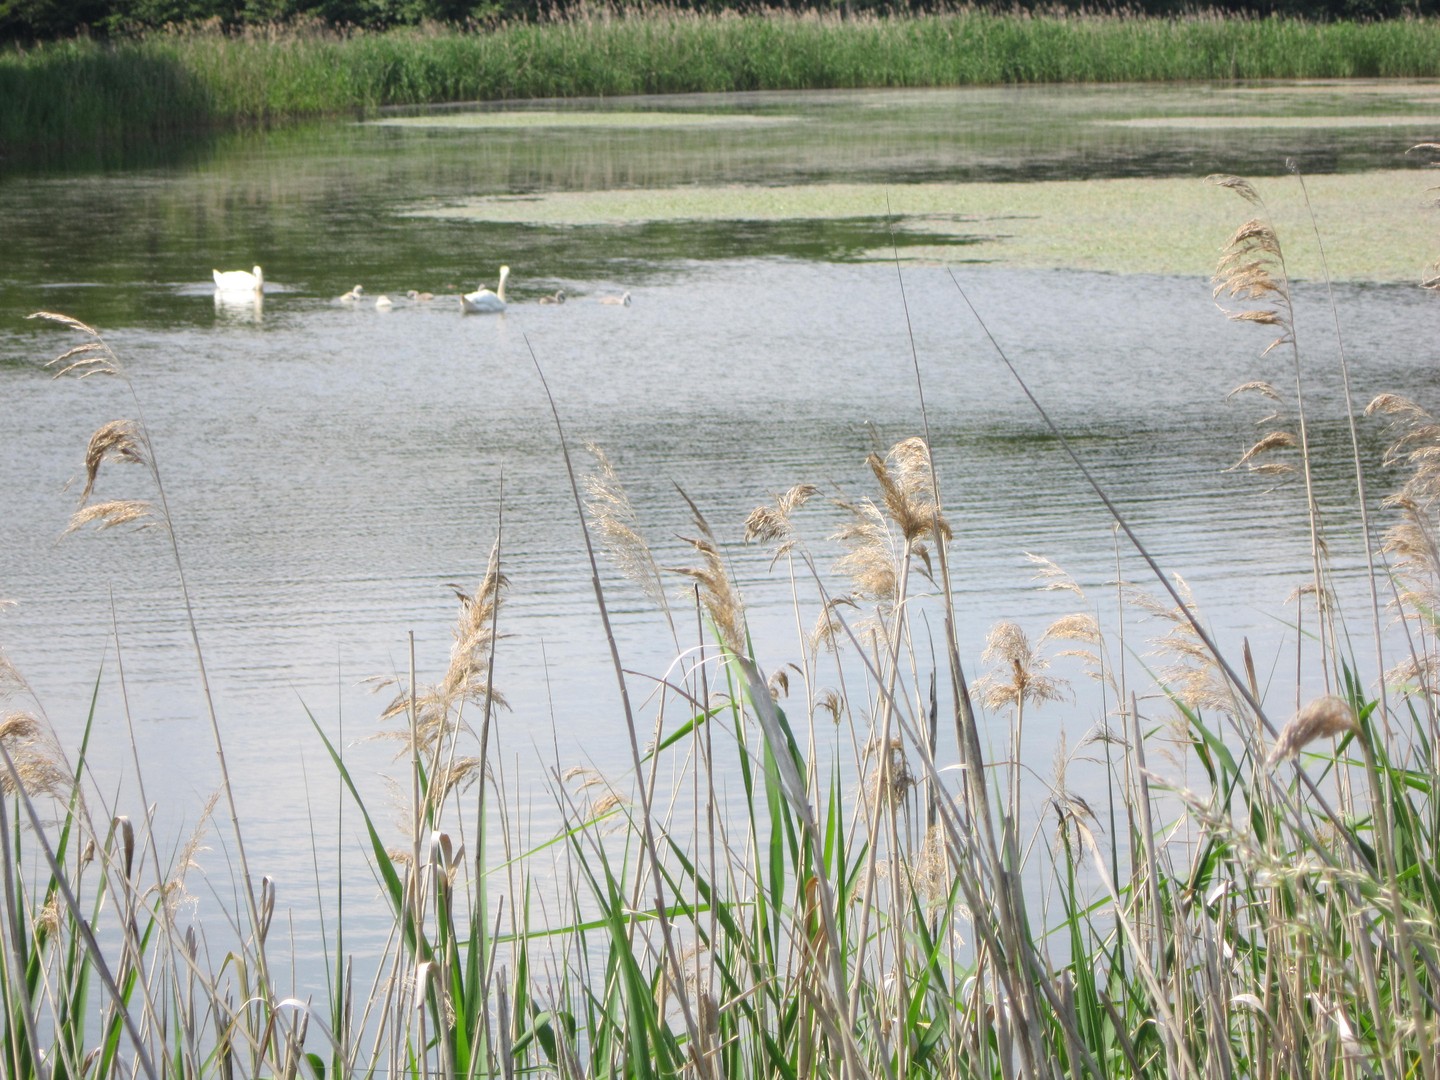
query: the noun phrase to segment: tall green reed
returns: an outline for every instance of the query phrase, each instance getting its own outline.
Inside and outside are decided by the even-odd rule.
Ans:
[[[0,50],[0,152],[144,140],[308,117],[369,113],[381,107],[449,102],[666,93],[878,87],[927,87],[1049,82],[1128,82],[1276,78],[1419,78],[1440,75],[1440,25],[1425,19],[1367,23],[1322,23],[1200,14],[1164,19],[1116,15],[1000,13],[963,9],[942,14],[842,17],[837,13],[710,14],[654,7],[631,11],[591,6],[548,21],[462,29],[431,27],[376,33],[340,33],[305,25],[223,34],[207,28],[182,28],[113,43],[82,40]]]

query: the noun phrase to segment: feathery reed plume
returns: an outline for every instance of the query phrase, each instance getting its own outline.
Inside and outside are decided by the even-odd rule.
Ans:
[[[1399,512],[1400,519],[1384,533],[1384,549],[1391,557],[1402,584],[1400,607],[1403,616],[1428,620],[1440,601],[1440,522],[1436,519],[1440,501],[1440,424],[1433,415],[1409,398],[1394,394],[1381,394],[1368,404],[1365,414],[1385,416],[1391,440],[1384,458],[1386,466],[1407,468],[1409,472],[1399,489],[1385,500],[1385,507]]]
[[[40,319],[56,323],[84,334],[92,340],[74,347],[47,362],[46,366],[55,368],[55,378],[71,374],[84,378],[93,375],[123,375],[123,369],[117,356],[103,340],[98,330],[72,317],[57,312],[39,311],[28,315],[28,319]]]
[[[987,708],[998,709],[1030,703],[1063,700],[1067,685],[1064,680],[1042,674],[1048,667],[1048,661],[1035,652],[1023,630],[1014,622],[1002,621],[991,628],[981,660],[996,665],[977,681],[976,688]]]
[[[143,442],[143,434],[133,420],[117,420],[105,424],[92,435],[85,454],[86,481],[80,497],[82,505],[88,499],[93,490],[101,464],[107,460],[112,460],[148,466],[149,460]]]
[[[912,863],[911,868],[917,892],[933,904],[943,903],[947,898],[952,887],[954,870],[944,826],[936,824],[927,827],[919,850]]]
[[[867,499],[855,503],[838,500],[837,505],[850,515],[850,519],[839,527],[830,537],[849,550],[835,562],[835,571],[849,578],[855,595],[887,606],[897,597],[897,552],[884,516],[877,506]]]
[[[584,476],[586,512],[603,545],[624,576],[641,588],[644,594],[663,611],[668,610],[668,601],[654,557],[638,527],[638,515],[610,460],[601,447],[590,442],[586,448],[595,459],[596,469]]]
[[[76,531],[91,523],[98,522],[98,529],[103,530],[135,523],[146,525],[155,523],[153,504],[145,500],[111,500],[86,506],[77,510],[71,517],[64,532],[68,534]]]
[[[27,681],[6,654],[3,648],[0,648],[0,702],[21,696],[34,700],[34,695]],[[0,598],[0,612],[15,605],[14,601]]]
[[[1214,710],[1234,716],[1241,707],[1240,701],[1212,651],[1198,635],[1190,618],[1182,608],[1165,604],[1137,588],[1130,588],[1126,595],[1127,601],[1144,612],[1171,625],[1164,634],[1150,640],[1156,655],[1169,658],[1170,663],[1159,671],[1159,679],[1166,691],[1187,708],[1195,710]],[[1177,591],[1191,612],[1199,611],[1187,582],[1178,574],[1173,576]]]
[[[1070,574],[1049,558],[1029,552],[1025,552],[1025,558],[1036,568],[1032,578],[1039,582],[1041,591],[1069,591],[1083,600],[1084,592]]]
[[[609,779],[597,770],[581,766],[573,766],[563,771],[562,780],[567,783],[574,781],[573,787],[576,793],[582,797],[588,808],[588,818],[593,821],[599,821],[617,810],[624,810],[628,813],[631,802],[616,790]],[[621,831],[628,826],[623,814],[612,826]]]
[[[911,437],[894,444],[883,460],[876,452],[868,455],[867,462],[880,485],[885,506],[907,541],[915,541],[938,530],[940,540],[949,540],[951,533],[948,524],[938,510],[932,481],[933,475],[928,444],[921,437]]]
[[[94,491],[102,464],[111,461],[142,466],[154,476],[154,465],[149,453],[144,429],[138,422],[128,419],[109,421],[95,431],[89,441],[85,456],[85,481],[79,500],[79,506],[70,518],[65,533],[73,532],[97,521],[101,530],[136,523],[144,527],[157,521],[154,504],[146,500],[132,499],[111,500],[90,504],[89,500]]]
[[[1042,634],[1038,642],[1042,644],[1050,640],[1067,640],[1091,644],[1097,644],[1103,640],[1098,621],[1089,613],[1074,613],[1056,619]],[[1074,655],[1082,655],[1078,651]]]
[[[1288,278],[1278,237],[1269,223],[1261,218],[1253,218],[1240,225],[1221,249],[1221,256],[1213,276],[1213,296],[1218,299],[1223,295],[1245,301],[1259,301],[1276,305],[1225,312],[1230,319],[1279,328],[1281,334],[1263,351],[1267,353],[1280,345],[1292,341],[1293,321]],[[1263,202],[1249,183],[1234,177],[1211,176],[1211,183],[1235,191],[1253,205],[1263,207]]]
[[[1081,611],[1059,617],[1049,625],[1036,642],[1040,646],[1050,641],[1068,641],[1082,647],[1061,650],[1057,655],[1081,660],[1088,678],[1106,684],[1119,696],[1119,689],[1102,654],[1103,636],[1098,620],[1092,613]],[[1084,591],[1067,572],[1049,558],[1026,552],[1026,558],[1037,567],[1033,578],[1039,582],[1042,591],[1062,591],[1071,593],[1083,602],[1087,599]]]
[[[827,688],[817,696],[815,706],[817,712],[822,709],[830,714],[832,721],[838,725],[846,709],[846,703],[840,692],[833,688]]]
[[[439,807],[452,792],[463,791],[471,787],[488,768],[478,756],[464,756],[451,761],[441,761],[437,763],[431,778],[430,800],[433,806]]]
[[[1266,764],[1270,767],[1295,757],[1307,745],[1319,739],[1351,733],[1359,734],[1359,727],[1348,702],[1338,696],[1324,695],[1311,701],[1300,710],[1284,725],[1266,760]]]
[[[745,540],[777,544],[772,559],[772,564],[789,552],[795,542],[791,518],[793,514],[819,491],[815,486],[808,484],[799,484],[774,497],[773,502],[755,507],[748,516],[745,525]]]
[[[85,455],[85,480],[78,506],[65,531],[69,533],[97,521],[101,530],[133,523],[154,524],[157,519],[154,505],[147,500],[114,500],[88,505],[103,463],[110,461],[140,465],[146,469],[158,487],[158,474],[149,446],[148,435],[142,423],[133,419],[119,419],[104,424],[91,435]],[[56,378],[71,375],[82,378],[94,375],[126,376],[117,356],[96,329],[71,317],[51,312],[36,312],[28,317],[57,323],[88,336],[91,340],[67,350],[47,363]]]
[[[697,583],[701,600],[724,646],[736,656],[747,656],[744,609],[712,530],[707,521],[694,502],[682,490],[681,495],[688,504],[699,535],[695,537],[681,537],[701,557],[701,565],[693,567],[673,567],[668,569]]]
[[[418,712],[413,729],[387,733],[381,737],[398,739],[404,743],[402,754],[421,749],[434,758],[442,743],[458,731],[464,703],[505,707],[504,698],[489,685],[489,660],[496,638],[496,621],[506,580],[499,570],[497,553],[493,554],[487,572],[473,596],[453,584],[449,586],[461,604],[455,626],[449,664],[440,682],[416,690],[414,701]],[[411,691],[402,688],[381,713],[382,722],[406,714],[411,706]],[[471,767],[456,775],[446,777],[432,788],[442,794],[475,770]],[[461,764],[453,761],[447,775]]]
[[[1241,225],[1225,244],[1213,276],[1213,296],[1218,299],[1223,295],[1244,301],[1257,301],[1264,305],[1235,311],[1222,308],[1228,319],[1276,328],[1281,332],[1262,350],[1262,356],[1283,345],[1294,344],[1293,308],[1283,254],[1277,234],[1265,220],[1254,218]],[[1285,476],[1297,471],[1289,462],[1267,460],[1277,451],[1305,447],[1305,437],[1279,428],[1266,432],[1244,452],[1231,468],[1242,468],[1266,476]],[[1211,176],[1209,181],[1235,192],[1252,205],[1263,207],[1263,202],[1251,184],[1233,176]],[[1278,403],[1283,400],[1270,382],[1250,381],[1232,391],[1229,397],[1255,391]],[[1278,409],[1258,422],[1262,425],[1285,419],[1283,411]]]
[[[850,516],[830,537],[849,550],[835,564],[836,571],[850,578],[855,595],[876,602],[884,613],[902,593],[901,568],[907,564],[906,554],[914,554],[929,568],[929,554],[923,539],[927,537],[949,540],[952,531],[936,505],[928,446],[922,438],[911,437],[894,444],[884,457],[873,451],[866,460],[880,487],[884,510],[868,499],[853,502],[839,498],[835,504]],[[899,529],[898,539],[891,531],[890,522]]]
[[[183,908],[197,903],[186,887],[186,877],[189,870],[200,868],[196,860],[197,855],[204,849],[203,843],[215,809],[223,793],[216,789],[207,800],[202,809],[195,827],[174,860],[168,879],[159,887],[167,908],[173,917]]]
[[[0,791],[12,795],[21,790],[31,797],[44,794],[60,800],[69,798],[73,790],[72,778],[63,764],[63,754],[53,737],[33,714],[17,710],[0,718],[0,740],[14,765],[13,773],[8,769],[0,769]]]
[[[1437,678],[1440,678],[1440,658],[1432,653],[1421,655],[1411,653],[1385,671],[1383,678],[1386,685],[1398,688],[1406,692],[1413,690],[1423,694],[1429,694],[1437,685]]]

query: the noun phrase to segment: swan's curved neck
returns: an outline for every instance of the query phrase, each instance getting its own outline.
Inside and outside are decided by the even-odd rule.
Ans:
[[[496,295],[501,302],[505,302],[505,291],[506,283],[509,273],[509,267],[505,266],[500,269],[498,285],[497,284]]]

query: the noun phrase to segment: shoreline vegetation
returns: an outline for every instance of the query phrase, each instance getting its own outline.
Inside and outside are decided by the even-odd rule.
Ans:
[[[224,33],[213,27],[180,28],[106,41],[83,38],[0,48],[0,160],[21,155],[57,155],[71,149],[161,141],[326,116],[370,116],[387,107],[448,103],[729,91],[970,86],[1003,84],[1440,77],[1440,19],[1415,18],[1370,22],[1311,22],[1295,18],[1203,13],[1174,17],[1098,14],[995,13],[965,9],[940,14],[842,17],[839,13],[704,13],[656,7],[636,12],[591,8],[544,20],[465,29],[439,25],[374,32],[342,32],[304,23]]]
[[[1440,947],[1440,724],[1436,612],[1440,599],[1440,419],[1397,393],[1352,401],[1345,350],[1336,350],[1345,400],[1316,406],[1280,239],[1258,189],[1234,176],[1213,179],[1246,202],[1213,276],[1228,318],[1256,328],[1254,369],[1232,395],[1263,418],[1235,467],[1307,524],[1311,547],[1282,618],[1297,642],[1289,674],[1258,667],[1247,640],[1218,640],[1181,578],[1155,561],[1099,485],[1090,482],[1127,538],[1112,581],[1081,583],[1050,559],[1032,555],[1038,589],[1058,590],[1070,611],[1044,628],[997,623],[978,662],[961,652],[964,594],[952,583],[954,488],[920,433],[868,455],[868,492],[831,500],[806,482],[769,498],[719,539],[696,491],[687,565],[661,568],[643,535],[643,513],[602,451],[572,457],[556,400],[556,468],[567,470],[617,687],[607,713],[629,752],[619,775],[557,765],[547,790],[562,818],[555,834],[531,837],[503,766],[507,538],[499,535],[475,588],[461,591],[449,662],[435,683],[400,677],[379,722],[396,743],[403,820],[393,824],[318,719],[311,722],[345,790],[350,826],[314,816],[317,904],[323,863],[359,830],[394,927],[372,973],[356,967],[341,898],[323,941],[328,986],[318,993],[287,985],[278,895],[299,896],[298,884],[253,877],[225,763],[227,719],[210,696],[181,547],[135,384],[98,330],[62,314],[36,313],[64,333],[52,368],[107,396],[112,417],[87,439],[85,485],[69,529],[154,527],[166,538],[223,779],[201,818],[228,852],[234,911],[203,922],[187,904],[186,873],[202,862],[202,830],[178,851],[157,836],[137,750],[135,805],[93,789],[84,766],[88,731],[73,759],[58,745],[21,673],[0,657],[0,878],[9,917],[0,926],[0,1074],[18,1079],[562,1077],[1008,1080],[1015,1077],[1412,1077],[1435,1080]],[[610,594],[640,590],[677,653],[655,677],[629,670],[609,629]],[[765,565],[791,582],[795,637],[755,647],[738,583],[741,564]],[[1073,746],[1062,739],[1048,775],[1021,759],[1027,728],[1063,709],[1089,729]],[[1354,497],[1320,507],[1313,478],[1334,465],[1353,467]],[[1365,568],[1371,594],[1348,612],[1335,585],[1352,558]],[[1073,705],[1066,673],[1096,683],[1099,709]],[[1338,421],[1350,434],[1327,451],[1312,432]],[[915,431],[928,429],[918,358]],[[804,539],[821,520],[836,528],[823,548]],[[1394,492],[1373,519],[1366,487]],[[1385,452],[1362,450],[1362,428],[1390,443]],[[1100,773],[1082,786],[1066,774],[1084,762]],[[793,657],[767,673],[759,655]]]

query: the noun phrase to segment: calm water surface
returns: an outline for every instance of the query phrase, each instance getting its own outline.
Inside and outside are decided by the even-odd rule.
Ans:
[[[627,766],[623,728],[559,444],[531,356],[543,367],[573,445],[603,445],[627,484],[662,566],[687,563],[685,489],[732,550],[761,658],[770,668],[799,658],[787,582],[739,538],[748,509],[798,481],[853,495],[872,495],[864,454],[920,431],[913,344],[952,525],[963,641],[973,665],[995,620],[1016,619],[1034,638],[1071,603],[1033,589],[1027,550],[1056,559],[1107,609],[1118,556],[1109,521],[1000,364],[941,265],[882,263],[860,257],[893,241],[883,206],[859,220],[521,226],[411,216],[474,196],[690,185],[1012,180],[1279,173],[1292,155],[1310,172],[1396,167],[1404,148],[1435,134],[1403,118],[1440,114],[1436,87],[1391,94],[1321,87],[759,95],[540,105],[538,109],[745,118],[733,124],[465,127],[340,124],[228,139],[183,157],[111,171],[0,176],[0,402],[0,595],[18,602],[0,621],[0,641],[72,748],[100,678],[94,773],[107,798],[136,798],[115,657],[117,639],[149,798],[172,833],[191,827],[217,774],[172,565],[159,532],[61,535],[91,430],[134,409],[114,381],[52,382],[42,363],[75,342],[64,332],[22,320],[33,309],[62,310],[101,328],[130,368],[165,477],[253,861],[295,906],[301,959],[314,954],[311,818],[332,823],[339,797],[306,711],[346,745],[384,818],[386,750],[368,742],[380,705],[360,680],[408,671],[411,631],[422,679],[444,668],[455,607],[449,583],[473,588],[499,531],[509,583],[496,683],[507,699],[499,751],[540,834],[554,818],[545,769],[587,762],[618,776]],[[1277,687],[1295,684],[1286,597],[1305,577],[1309,553],[1299,492],[1227,470],[1254,435],[1257,412],[1224,397],[1240,381],[1286,374],[1257,360],[1263,339],[1222,319],[1202,278],[1025,271],[973,262],[955,242],[955,279],[1166,568],[1183,576],[1228,646],[1248,635]],[[1434,302],[1412,286],[1345,285],[1336,292],[1359,403],[1384,390],[1434,394]],[[1340,514],[1353,481],[1323,290],[1298,290],[1316,362],[1307,390],[1323,449],[1321,500]],[[633,670],[663,674],[675,647],[637,591],[607,572],[624,658]],[[1187,115],[1289,116],[1393,114],[1395,128],[1153,127],[1096,122]],[[1036,768],[1045,773],[1061,733],[1073,745],[1104,708],[1082,694],[1032,721]],[[267,273],[263,310],[214,304],[208,272],[260,263]],[[501,261],[515,268],[505,316],[461,318],[453,294],[493,280]],[[344,308],[334,298],[359,281],[371,294],[434,291],[435,302]],[[839,553],[824,540],[841,518],[817,502],[800,519],[823,567]],[[100,494],[147,497],[137,478],[112,467]],[[362,921],[375,889],[358,861],[350,894]],[[1335,558],[1356,567],[1360,541],[1342,520]],[[220,827],[205,868],[228,896]],[[318,831],[354,847],[355,816]],[[919,227],[892,234],[899,246],[937,243]],[[321,894],[333,897],[333,858],[322,855]],[[633,306],[602,306],[595,297],[626,289]],[[1364,452],[1378,463],[1381,437],[1367,425]],[[573,298],[562,307],[535,302],[560,286]],[[1122,573],[1140,579],[1137,560],[1121,551]]]

